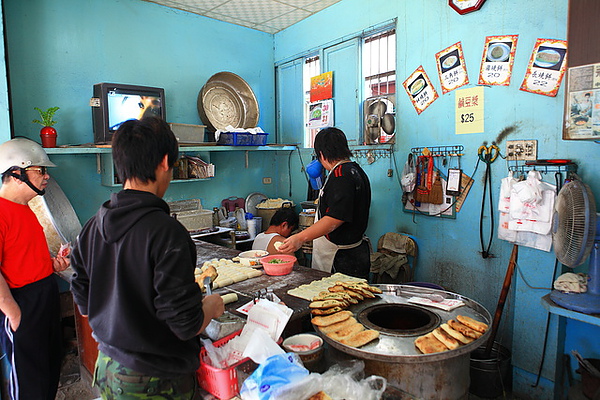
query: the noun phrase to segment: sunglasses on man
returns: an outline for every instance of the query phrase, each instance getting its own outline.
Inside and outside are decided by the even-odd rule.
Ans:
[[[43,166],[37,166],[35,167],[28,167],[24,169],[27,171],[39,171],[37,172],[41,175],[46,175],[47,173],[47,167]]]

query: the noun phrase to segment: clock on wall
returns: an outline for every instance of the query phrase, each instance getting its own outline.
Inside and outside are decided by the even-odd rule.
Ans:
[[[483,4],[486,0],[448,0],[450,6],[457,12],[462,15],[470,12],[478,10]]]

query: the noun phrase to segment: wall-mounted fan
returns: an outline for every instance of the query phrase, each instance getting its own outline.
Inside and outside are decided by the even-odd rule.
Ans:
[[[386,95],[367,98],[363,104],[364,126],[364,140],[366,144],[387,143],[392,143],[394,139],[396,126],[395,115],[395,95]]]
[[[578,179],[565,184],[558,194],[555,204],[555,211],[553,223],[553,244],[556,258],[567,267],[574,268],[584,263],[589,255],[588,289],[586,293],[565,293],[555,290],[551,292],[550,297],[555,303],[568,309],[590,314],[600,313],[600,218],[596,211],[595,201],[589,186]]]

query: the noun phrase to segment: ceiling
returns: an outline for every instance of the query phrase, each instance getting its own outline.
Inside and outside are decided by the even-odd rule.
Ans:
[[[340,1],[341,0],[143,0],[219,20],[247,27],[272,34],[280,31]]]

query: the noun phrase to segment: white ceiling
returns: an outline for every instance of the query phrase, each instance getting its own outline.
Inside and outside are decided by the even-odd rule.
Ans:
[[[219,20],[247,27],[272,34],[280,31],[336,3],[341,0],[143,0]]]

